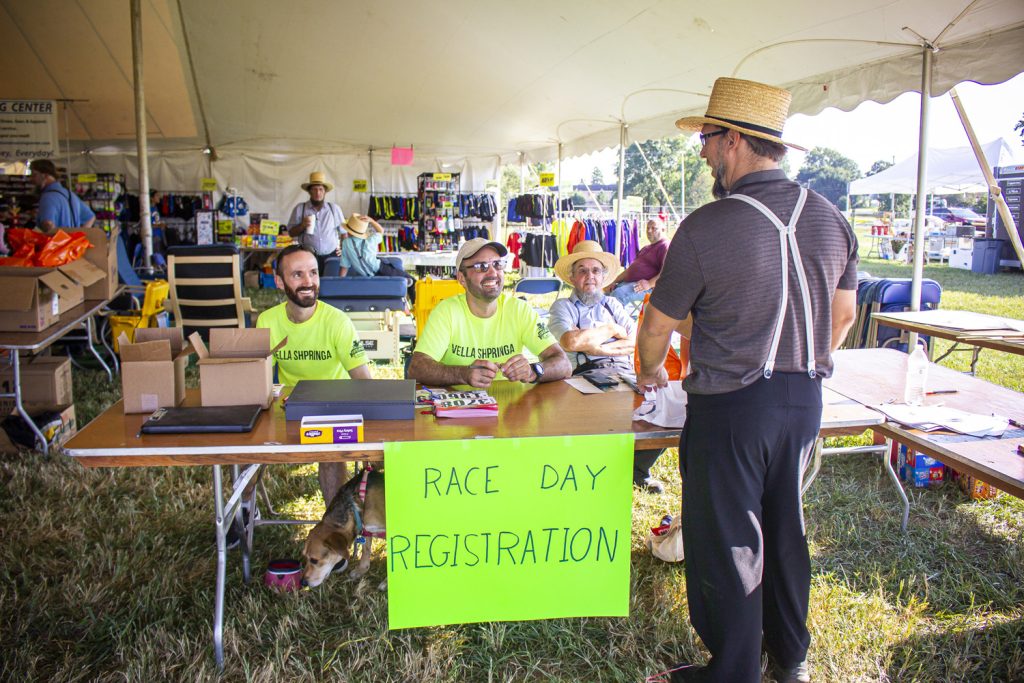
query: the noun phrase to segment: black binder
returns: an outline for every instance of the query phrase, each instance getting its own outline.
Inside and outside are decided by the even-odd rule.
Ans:
[[[338,379],[334,380],[300,380],[287,398],[285,412],[286,420],[298,420],[307,416],[338,415],[361,415],[364,420],[410,420],[414,418],[415,398],[415,380],[357,379]]]
[[[238,406],[194,407],[172,407],[159,409],[143,422],[140,432],[148,434],[211,433],[239,433],[252,431],[262,409],[261,405],[242,405]]]

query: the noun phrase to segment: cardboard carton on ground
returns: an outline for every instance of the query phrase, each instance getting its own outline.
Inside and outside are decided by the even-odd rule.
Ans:
[[[128,340],[127,334],[122,332],[118,340],[122,365],[123,404],[125,413],[151,413],[159,408],[178,406],[185,399],[185,369],[193,349],[190,344],[184,344],[182,328],[137,328],[135,332],[134,343]]]
[[[0,291],[4,294],[0,298],[0,331],[41,331],[58,322],[60,307],[60,295],[74,296],[76,288],[80,293],[81,287],[56,270],[13,267],[0,267]]]
[[[73,385],[70,359],[62,356],[38,356],[28,359],[23,358],[19,364],[20,384],[23,403],[40,403],[48,405],[65,405],[73,403]],[[0,390],[4,393],[14,393],[13,374],[10,365],[5,363],[0,368]],[[9,414],[13,409],[16,401],[12,398],[0,398],[0,413]]]
[[[75,230],[84,233],[93,247],[86,250],[83,258],[98,268],[105,274],[103,278],[85,287],[85,299],[109,299],[113,297],[119,285],[117,261],[117,244],[119,229],[114,226],[108,235],[103,228],[80,228]]]
[[[210,343],[208,348],[197,331],[189,337],[199,357],[201,400],[202,406],[215,406],[260,404],[267,409],[272,401],[273,354],[287,343],[287,337],[272,349],[270,345],[270,330],[263,328],[215,328],[210,330]]]
[[[73,404],[56,406],[38,403],[31,403],[23,405],[30,416],[37,416],[45,412],[56,413],[57,418],[45,425],[38,425],[51,448],[58,448],[68,441],[77,431],[75,408]],[[4,430],[0,428],[0,453],[9,454],[16,454],[18,450],[18,445],[14,443]]]

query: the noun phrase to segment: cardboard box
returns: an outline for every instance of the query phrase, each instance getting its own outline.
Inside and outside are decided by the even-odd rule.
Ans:
[[[13,267],[0,267],[0,291],[4,292],[4,296],[0,297],[0,331],[41,331],[58,322],[60,307],[60,295],[73,296],[81,287],[56,270]]]
[[[120,228],[113,227],[108,235],[103,228],[81,228],[75,229],[84,233],[94,247],[86,250],[83,258],[95,266],[104,273],[104,278],[89,285],[85,288],[85,299],[109,299],[113,297],[119,285],[117,259],[117,243]]]
[[[56,406],[33,403],[24,405],[27,413],[35,417],[47,412],[56,413],[56,418],[45,424],[37,424],[52,449],[60,447],[70,439],[77,431],[75,408],[73,404]],[[8,435],[4,430],[0,429],[0,453],[17,453],[19,447]],[[35,448],[35,443],[31,446],[22,445],[26,448]],[[26,426],[26,437],[28,436]]]
[[[63,282],[58,283],[57,278],[52,278],[51,288],[59,287],[58,292],[59,300],[57,312],[61,315],[84,301],[86,287],[96,283],[104,278],[104,273],[95,266],[84,259],[80,259],[55,268],[25,267],[0,267],[0,276],[12,275],[48,275],[53,272],[58,272],[64,276],[70,284]]]
[[[189,338],[199,357],[201,400],[202,406],[217,406],[258,404],[268,409],[272,400],[273,353],[285,346],[287,338],[271,349],[269,328],[212,328],[210,332],[210,346],[206,346],[198,332],[193,333]]]
[[[310,444],[362,443],[364,439],[363,428],[363,419],[361,415],[329,415],[327,416],[307,416],[302,418],[300,425],[300,443]]]
[[[122,365],[122,384],[124,413],[151,413],[160,408],[178,406],[185,399],[185,369],[193,349],[190,344],[184,344],[182,328],[139,328],[135,330],[134,344],[123,331],[118,340]]]
[[[73,403],[73,387],[71,363],[69,358],[61,356],[38,356],[23,360],[19,364],[20,384],[23,403],[38,403],[59,406]],[[13,393],[13,373],[9,364],[5,363],[0,369],[0,389],[5,393]],[[9,414],[13,409],[15,404],[14,397],[0,399],[0,410],[4,414]]]

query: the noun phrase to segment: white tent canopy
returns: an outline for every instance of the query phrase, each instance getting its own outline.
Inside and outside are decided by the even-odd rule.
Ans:
[[[961,147],[927,150],[927,181],[929,194],[955,194],[967,192],[988,192],[988,185],[970,145]],[[876,174],[850,182],[849,195],[871,194],[916,194],[918,155],[915,154]],[[981,146],[990,168],[1024,163],[1024,151],[1019,140],[1010,140],[999,138]]]
[[[867,99],[884,102],[920,86],[922,44],[934,45],[933,94],[940,94],[964,79],[993,84],[1015,76],[1024,64],[1024,4],[1019,0],[869,0],[857,3],[781,0],[769,6],[752,0],[702,5],[682,0],[636,3],[601,0],[412,3],[390,0],[369,3],[257,0],[150,0],[142,4],[147,118],[151,149],[194,152],[210,145],[222,158],[234,151],[303,154],[349,154],[413,143],[420,157],[499,157],[507,163],[525,152],[529,161],[554,159],[560,142],[566,157],[618,144],[620,121],[628,124],[627,141],[673,135],[678,116],[702,111],[715,77],[728,74],[788,87],[794,94],[792,113],[815,114],[829,105],[849,110]],[[70,99],[68,127],[75,148],[134,150],[129,5],[123,0],[98,0],[70,4],[62,0],[2,1],[0,35],[8,56],[0,85],[4,98]]]

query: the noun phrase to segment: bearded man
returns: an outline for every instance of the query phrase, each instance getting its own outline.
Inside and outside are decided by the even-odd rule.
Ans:
[[[344,228],[345,218],[341,208],[336,204],[326,200],[326,196],[334,187],[323,172],[312,172],[307,183],[301,184],[301,188],[308,193],[310,199],[295,206],[287,223],[289,235],[300,240],[302,244],[311,248],[316,256],[319,269],[323,272],[326,259],[341,254],[341,236]]]
[[[292,245],[282,250],[278,257],[275,278],[276,286],[285,292],[287,301],[265,311],[259,316],[256,327],[270,329],[272,347],[287,337],[287,344],[275,353],[279,383],[292,386],[302,379],[372,379],[363,346],[351,321],[342,311],[318,300],[319,278],[316,255],[308,246]],[[346,477],[346,464],[338,462],[319,463],[319,479],[325,502],[330,502]]]
[[[537,314],[526,302],[503,293],[506,246],[481,237],[464,242],[456,257],[457,280],[467,292],[443,300],[432,310],[410,361],[407,376],[429,386],[466,385],[483,389],[500,376],[510,381],[533,383],[553,381],[569,377],[571,369],[568,358]],[[524,348],[539,359],[534,362],[523,354]]]

